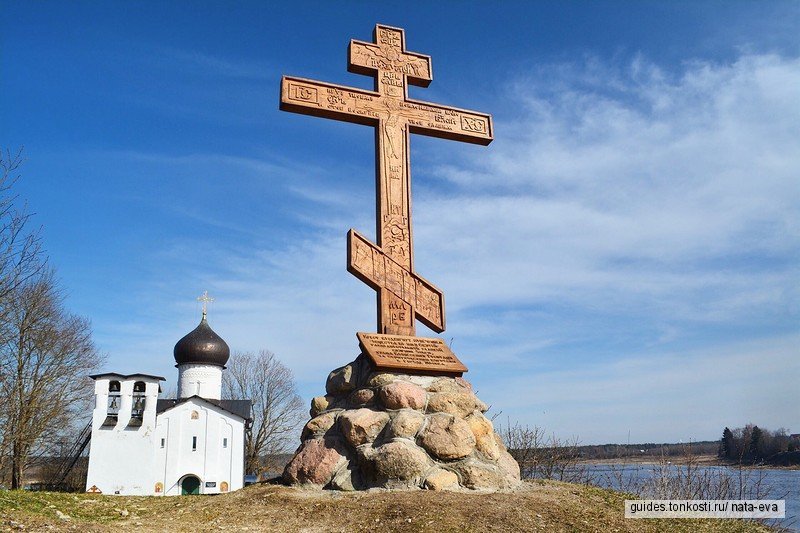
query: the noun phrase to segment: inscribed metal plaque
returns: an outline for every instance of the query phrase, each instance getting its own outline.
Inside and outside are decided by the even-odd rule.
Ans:
[[[440,374],[449,374],[460,375],[468,370],[443,341],[437,338],[412,337],[400,335],[378,334],[358,332],[357,335],[363,352],[367,354],[377,368],[389,370],[404,370]]]

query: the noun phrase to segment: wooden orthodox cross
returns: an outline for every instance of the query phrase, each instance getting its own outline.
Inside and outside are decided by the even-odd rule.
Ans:
[[[282,77],[280,109],[293,112],[367,125],[375,126],[377,219],[377,244],[372,243],[353,229],[348,234],[348,271],[378,291],[378,333],[409,336],[415,335],[415,317],[438,333],[445,330],[444,299],[440,290],[414,272],[412,254],[410,187],[409,134],[414,133],[485,145],[493,141],[491,115],[408,99],[407,84],[427,87],[432,80],[431,60],[429,56],[406,51],[404,30],[376,24],[372,43],[350,40],[348,71],[375,77],[375,91],[370,91],[288,76]]]

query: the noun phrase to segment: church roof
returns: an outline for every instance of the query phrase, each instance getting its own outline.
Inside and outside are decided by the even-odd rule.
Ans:
[[[186,364],[209,364],[224,367],[230,356],[230,350],[226,342],[211,329],[204,313],[200,324],[192,331],[177,342],[174,348],[174,357],[177,365]]]
[[[239,417],[247,421],[252,421],[251,410],[252,400],[238,400],[228,399],[216,400],[203,398],[199,396],[195,395],[188,398],[174,399],[157,399],[156,412],[159,414],[192,399],[198,399],[216,406],[227,412]]]
[[[114,377],[122,379],[129,379],[139,377],[147,378],[156,380],[161,381],[165,381],[165,377],[141,373],[127,374],[122,374],[114,372],[109,372],[107,373],[102,373],[90,375],[87,377],[94,379],[109,377],[113,378]]]

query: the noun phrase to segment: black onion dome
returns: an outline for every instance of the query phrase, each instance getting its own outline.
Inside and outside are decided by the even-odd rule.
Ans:
[[[213,331],[208,324],[204,315],[199,325],[192,331],[177,342],[174,348],[174,357],[177,365],[186,364],[209,364],[224,367],[230,356],[230,349],[226,342]]]

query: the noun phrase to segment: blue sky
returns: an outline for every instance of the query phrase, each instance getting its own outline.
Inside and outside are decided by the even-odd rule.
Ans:
[[[26,163],[18,191],[42,226],[45,246],[67,290],[69,308],[92,319],[96,342],[108,356],[107,370],[162,374],[174,385],[172,346],[200,320],[196,297],[206,289],[216,298],[209,321],[235,350],[272,349],[294,372],[304,399],[322,393],[327,372],[357,355],[355,332],[374,330],[374,292],[345,271],[345,233],[350,228],[374,235],[373,136],[372,128],[278,112],[279,78],[284,73],[370,89],[371,78],[346,73],[346,48],[350,38],[369,40],[376,22],[405,28],[409,50],[432,55],[434,80],[428,89],[412,88],[414,98],[493,113],[496,139],[488,148],[417,136],[411,139],[416,270],[446,292],[448,329],[442,336],[470,369],[467,376],[501,420],[521,421],[587,443],[638,442],[717,439],[723,427],[754,423],[800,431],[797,385],[800,380],[800,149],[800,5],[795,2],[304,2],[305,9],[265,2],[2,2],[0,6],[0,147],[25,146]]]

